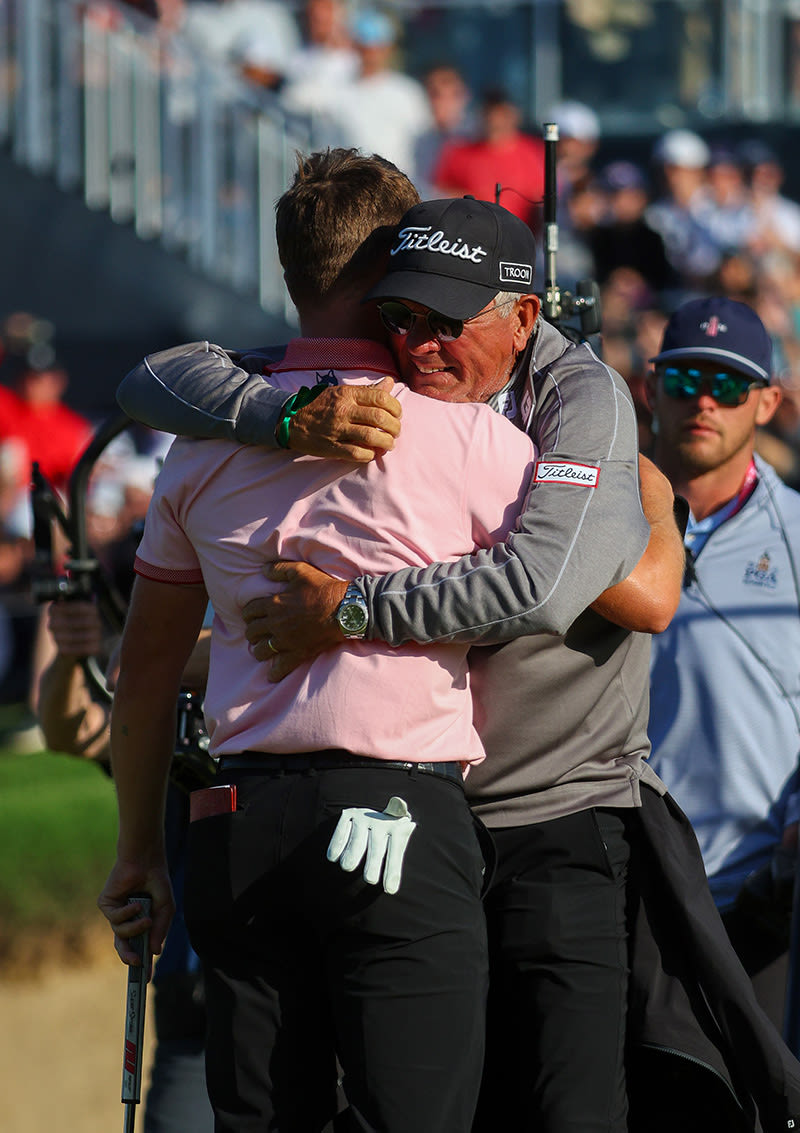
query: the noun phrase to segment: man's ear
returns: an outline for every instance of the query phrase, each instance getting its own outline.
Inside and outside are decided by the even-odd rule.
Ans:
[[[514,333],[514,347],[518,352],[525,348],[533,331],[540,312],[541,303],[537,295],[533,294],[522,295],[516,307],[515,314],[517,321]]]
[[[768,423],[774,415],[778,408],[782,400],[782,391],[779,386],[774,385],[770,385],[758,390],[758,403],[755,420],[756,425],[762,426]]]
[[[654,369],[650,369],[645,376],[644,381],[644,388],[647,405],[650,410],[654,411],[655,407],[657,384],[658,379]]]

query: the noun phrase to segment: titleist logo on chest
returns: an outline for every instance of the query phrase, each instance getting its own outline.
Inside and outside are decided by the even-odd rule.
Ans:
[[[534,483],[544,483],[542,482],[576,484],[593,488],[597,486],[599,475],[599,468],[578,463],[559,461],[548,461],[542,460],[537,462],[535,470]]]
[[[401,229],[398,234],[398,243],[391,251],[391,256],[406,251],[424,251],[442,254],[480,264],[489,252],[480,245],[471,246],[458,236],[451,240],[447,238],[442,230],[432,231],[432,226],[412,226]]]

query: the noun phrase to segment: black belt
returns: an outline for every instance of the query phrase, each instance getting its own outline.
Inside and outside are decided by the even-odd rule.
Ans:
[[[460,763],[456,761],[442,762],[420,762],[389,760],[356,756],[338,749],[300,754],[280,754],[257,752],[244,752],[240,755],[232,756],[223,755],[219,758],[218,765],[220,771],[249,770],[261,772],[288,773],[308,772],[314,770],[333,770],[353,768],[374,769],[390,768],[436,775],[463,784],[463,775]]]

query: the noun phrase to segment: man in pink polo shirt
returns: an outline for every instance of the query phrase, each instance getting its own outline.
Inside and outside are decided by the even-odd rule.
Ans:
[[[299,456],[221,441],[176,441],[159,477],[139,553],[112,719],[112,758],[120,812],[118,856],[99,903],[115,929],[117,949],[125,963],[134,960],[127,939],[145,925],[128,895],[144,890],[153,896],[151,946],[158,952],[173,910],[160,833],[177,684],[209,598],[215,610],[206,709],[212,753],[220,757],[219,783],[237,787],[238,807],[192,824],[185,911],[193,945],[203,960],[209,1016],[207,1076],[218,1131],[320,1131],[333,1114],[337,1056],[344,1072],[349,1128],[397,1133],[468,1133],[482,1068],[487,961],[481,894],[484,858],[461,785],[463,771],[484,757],[474,725],[465,645],[390,646],[364,640],[357,601],[341,631],[352,640],[274,685],[248,649],[241,609],[264,589],[263,564],[275,558],[305,559],[340,578],[447,560],[506,537],[526,499],[535,451],[527,436],[483,405],[437,403],[396,385],[404,431],[393,449],[367,465]],[[404,214],[414,189],[384,160],[336,151],[307,158],[278,206],[279,248],[303,331],[352,336],[297,338],[270,377],[287,395],[342,384],[374,384],[396,371],[390,353],[380,344],[375,312],[358,301],[371,279],[380,275],[392,228],[374,231],[376,209],[384,222]],[[501,295],[486,306],[487,314],[508,299]],[[366,853],[364,875],[354,872]]]

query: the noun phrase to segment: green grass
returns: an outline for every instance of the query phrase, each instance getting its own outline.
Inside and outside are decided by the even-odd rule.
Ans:
[[[116,837],[116,805],[112,781],[96,766],[63,755],[48,753],[18,755],[0,750],[0,890],[0,925],[6,937],[30,929],[76,926],[98,917],[95,900],[113,862]]]

